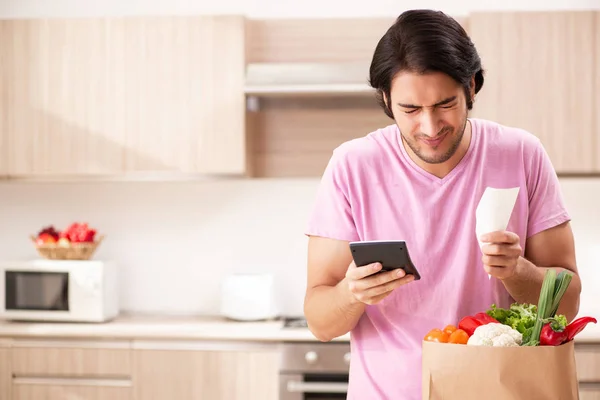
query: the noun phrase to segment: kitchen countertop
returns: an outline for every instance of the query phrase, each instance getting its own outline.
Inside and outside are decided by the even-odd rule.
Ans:
[[[219,317],[183,317],[122,315],[112,321],[98,324],[92,323],[20,322],[0,321],[0,338],[86,338],[156,340],[166,339],[197,340],[242,341],[279,342],[318,341],[307,328],[283,328],[283,321],[279,320],[252,322],[246,322],[234,321]],[[575,338],[576,343],[600,343],[600,324],[588,324],[584,330]],[[336,342],[346,342],[350,340],[351,335],[347,334],[332,340]]]
[[[280,342],[285,341],[318,341],[307,328],[284,328],[281,320],[253,322],[234,321],[219,317],[186,317],[122,315],[113,320],[105,323],[25,322],[0,321],[0,338],[51,338],[98,338],[121,339],[161,339],[247,341]],[[350,341],[348,334],[335,339],[333,341]]]

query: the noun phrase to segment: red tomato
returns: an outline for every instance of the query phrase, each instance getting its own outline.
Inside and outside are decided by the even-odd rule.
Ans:
[[[435,328],[428,332],[424,339],[426,341],[442,343],[447,343],[449,338],[449,334],[445,332],[438,328]]]

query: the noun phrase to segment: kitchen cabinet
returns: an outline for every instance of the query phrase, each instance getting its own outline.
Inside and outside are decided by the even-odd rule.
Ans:
[[[247,115],[247,126],[249,161],[249,175],[255,177],[321,177],[334,149],[345,141],[357,138],[394,123],[377,104],[373,89],[368,85],[369,67],[377,43],[394,22],[396,18],[328,18],[322,19],[249,20],[247,24],[247,56],[248,64],[245,89],[250,105]],[[457,18],[465,28],[469,25],[466,18]]]
[[[600,400],[600,387],[598,387],[594,389],[587,389],[585,388],[580,390],[579,395],[579,400]]]
[[[278,400],[279,349],[276,344],[271,344],[200,341],[183,341],[171,342],[167,340],[148,341],[100,339],[99,340],[73,339],[6,339],[6,345],[0,345],[0,398],[15,400],[63,400],[69,398],[81,400],[169,400],[173,399],[250,400]]]
[[[583,174],[600,172],[600,160],[599,145],[600,127],[597,110],[600,106],[600,96],[597,89],[599,74],[595,58],[598,57],[598,40],[600,29],[598,13],[591,11],[550,11],[546,12],[475,12],[469,16],[469,33],[480,54],[486,74],[483,88],[476,98],[473,116],[491,119],[501,123],[526,129],[540,138],[548,153],[557,172],[563,174]]]
[[[253,131],[252,155],[253,153],[252,175],[259,177],[303,177],[320,176],[331,156],[333,150],[343,142],[366,135],[370,132],[393,123],[376,104],[365,104],[367,101],[353,100],[363,104],[360,106],[352,105],[344,106],[348,101],[321,99],[314,101],[309,105],[305,101],[297,107],[285,106],[294,100],[276,100],[263,100],[264,109],[252,115],[251,121],[248,125]]]
[[[7,20],[0,21],[0,57],[3,61],[0,72],[1,102],[0,149],[8,148],[7,172],[13,177],[80,175],[85,176],[120,176],[130,174],[244,174],[246,169],[244,74],[244,18],[240,16],[153,16],[145,17]]]
[[[12,377],[11,355],[10,344],[10,340],[2,340],[0,343],[0,399],[11,399]]]
[[[580,390],[580,400],[600,400],[600,344],[596,343],[586,343],[584,344],[576,344],[575,349],[575,354]]]
[[[595,75],[594,79],[595,87],[594,92],[596,96],[594,104],[596,110],[600,109],[600,11],[596,11],[595,14],[595,49],[594,53],[596,57],[595,64]],[[596,141],[595,145],[596,163],[596,170],[600,170],[600,113],[596,111],[594,114],[596,118],[595,123],[595,137]]]
[[[278,354],[275,347],[267,346],[263,350],[250,345],[246,348],[236,348],[231,345],[224,345],[220,348],[212,347],[211,343],[195,344],[178,343],[171,345],[164,343],[145,348],[134,350],[133,356],[135,381],[135,400],[203,399],[220,400],[278,400]]]
[[[132,400],[132,373],[130,349],[130,343],[126,341],[40,340],[14,340],[11,346],[11,363],[8,387],[11,387],[12,395],[3,398],[15,400],[62,400],[68,398],[76,398],[82,400]],[[12,375],[12,385],[9,383]]]
[[[1,113],[3,109],[3,97],[1,91],[2,90],[0,87],[0,179],[5,178],[7,173],[8,148],[7,147],[6,132],[2,129],[3,125],[2,120],[4,117]]]
[[[89,386],[73,386],[72,382],[64,384],[50,384],[40,383],[38,379],[36,383],[27,385],[20,384],[15,386],[12,400],[63,400],[67,399],[88,400],[132,400],[130,390],[125,388],[97,386],[99,387]],[[93,385],[89,383],[83,383],[86,385]]]

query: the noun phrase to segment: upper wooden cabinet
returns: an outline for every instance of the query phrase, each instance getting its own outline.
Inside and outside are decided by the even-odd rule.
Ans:
[[[600,10],[595,13],[596,18],[595,21],[595,37],[594,42],[595,44],[594,53],[596,57],[595,66],[595,87],[594,91],[596,95],[595,102],[595,110],[594,114],[596,118],[595,123],[595,138],[596,170],[600,171],[600,112],[597,111],[600,109]]]
[[[8,150],[6,140],[4,136],[4,134],[2,130],[0,130],[0,178],[6,177],[7,173],[7,166]],[[1,114],[0,116],[0,120],[2,118]],[[1,106],[0,110],[2,110]]]
[[[138,17],[116,18],[11,20],[0,21],[2,113],[0,129],[8,143],[8,171],[10,175],[117,174],[133,172],[172,172],[210,174],[240,174],[245,172],[245,101],[243,92],[245,60],[244,53],[245,19],[240,16],[178,16],[174,17]],[[0,150],[5,147],[0,138]]]
[[[9,152],[7,147],[6,132],[4,128],[4,120],[6,117],[4,104],[6,99],[5,93],[0,85],[0,179],[6,176],[7,172],[8,156]],[[1,66],[2,62],[2,49],[0,49],[0,66]],[[0,80],[0,84],[3,85],[3,81]],[[0,29],[0,35],[3,33]],[[0,71],[2,68],[0,67]]]
[[[526,129],[541,139],[558,173],[589,173],[600,172],[600,122],[598,110],[600,106],[600,69],[595,58],[599,59],[600,19],[595,11],[562,11],[558,12],[498,12],[474,13],[469,16],[469,31],[475,45],[480,53],[486,74],[483,88],[475,102],[474,116],[491,119],[501,123]]]
[[[322,174],[335,148],[346,141],[364,136],[378,129],[394,123],[377,104],[374,90],[368,84],[370,64],[378,42],[394,22],[395,18],[343,18],[321,19],[248,20],[246,55],[248,63],[245,91],[255,108],[249,107],[247,129],[250,175],[254,177],[316,177]],[[468,20],[459,17],[459,22],[468,30]]]

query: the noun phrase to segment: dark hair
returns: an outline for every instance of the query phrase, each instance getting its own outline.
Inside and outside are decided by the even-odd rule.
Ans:
[[[471,78],[475,76],[475,94],[483,87],[484,79],[480,58],[474,45],[462,26],[454,19],[440,11],[428,10],[410,10],[401,14],[380,40],[375,49],[370,67],[370,85],[377,90],[377,99],[387,115],[393,119],[393,115],[390,105],[385,103],[384,93],[390,102],[391,81],[399,71],[408,71],[416,73],[437,72],[445,73],[464,87],[468,110],[472,109],[473,103],[470,93]]]

